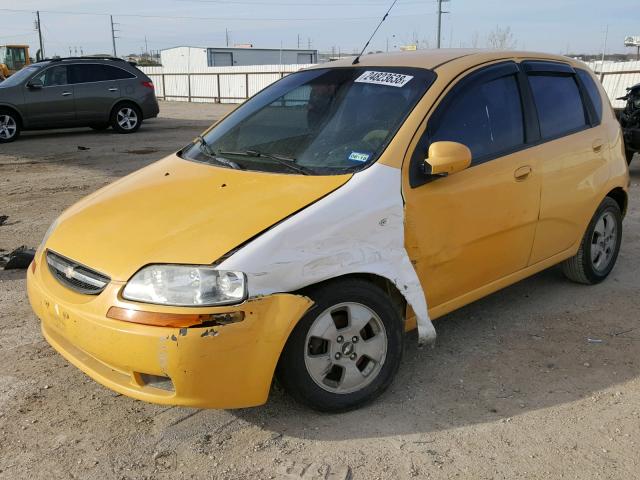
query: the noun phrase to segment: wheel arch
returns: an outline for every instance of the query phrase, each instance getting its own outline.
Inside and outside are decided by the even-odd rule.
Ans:
[[[114,114],[116,109],[120,106],[126,104],[133,104],[139,111],[142,116],[142,108],[138,102],[133,99],[127,98],[120,98],[114,102],[110,110],[109,115],[109,119],[111,119]]]
[[[309,296],[309,292],[321,286],[327,285],[340,280],[353,279],[359,279],[377,286],[387,293],[392,304],[396,310],[403,325],[406,320],[406,308],[408,304],[407,300],[394,283],[388,278],[381,275],[370,273],[362,272],[360,273],[349,273],[311,284],[310,284],[293,293]]]
[[[19,122],[21,128],[25,127],[24,119],[23,119],[22,115],[18,109],[10,105],[2,104],[0,104],[0,111],[5,110],[6,110],[10,111],[16,115],[17,119]]]
[[[626,214],[628,205],[628,196],[626,192],[621,187],[617,187],[607,193],[606,197],[612,198],[619,205],[623,218]]]

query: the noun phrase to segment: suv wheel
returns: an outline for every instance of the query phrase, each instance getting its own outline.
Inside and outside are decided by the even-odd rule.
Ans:
[[[611,197],[606,197],[600,205],[590,223],[584,236],[577,254],[565,261],[562,265],[565,276],[575,282],[586,284],[595,284],[601,282],[609,275],[615,264],[620,249],[622,232],[622,217],[619,205]]]
[[[138,130],[142,122],[142,115],[140,109],[132,103],[124,103],[116,106],[112,113],[110,122],[112,127],[116,132],[124,134],[132,133]]]
[[[283,350],[276,373],[281,384],[297,400],[317,410],[329,412],[337,412],[356,408],[376,398],[390,385],[399,367],[403,350],[404,330],[400,317],[386,293],[375,285],[361,279],[344,279],[325,284],[307,293],[316,303],[296,325]]]
[[[19,137],[20,133],[20,123],[18,118],[16,114],[9,110],[0,110],[0,143],[6,143],[11,142],[15,140]]]

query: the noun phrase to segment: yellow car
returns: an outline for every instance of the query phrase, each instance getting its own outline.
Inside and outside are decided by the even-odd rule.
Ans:
[[[150,402],[214,408],[248,407],[266,403],[274,373],[290,395],[316,409],[335,412],[357,407],[381,394],[393,379],[401,359],[405,331],[417,328],[421,344],[435,341],[433,319],[560,262],[568,279],[587,284],[599,283],[612,271],[618,254],[629,183],[621,131],[602,87],[583,63],[560,56],[522,52],[439,50],[363,56],[358,64],[345,59],[292,74],[261,91],[183,149],[92,194],[63,213],[49,229],[28,272],[28,294],[48,342],[67,359],[97,381],[119,393]]]

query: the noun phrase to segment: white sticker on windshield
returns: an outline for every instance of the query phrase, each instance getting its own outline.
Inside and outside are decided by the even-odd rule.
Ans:
[[[369,159],[370,155],[367,153],[352,151],[348,157],[349,160],[354,161],[361,162],[365,162]]]
[[[388,72],[366,71],[354,81],[357,83],[365,83],[398,87],[402,87],[408,83],[414,76]]]

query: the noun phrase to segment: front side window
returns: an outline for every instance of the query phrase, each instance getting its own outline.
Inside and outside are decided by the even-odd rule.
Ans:
[[[60,86],[69,84],[68,77],[68,69],[66,65],[59,65],[52,67],[45,70],[39,75],[34,78],[40,80],[45,87]]]
[[[474,162],[508,151],[524,143],[525,138],[522,105],[516,75],[508,75],[482,83],[475,84],[460,92],[456,91],[451,94],[451,103],[447,104],[443,113],[430,122],[428,130],[428,138],[430,143],[438,141],[453,141],[466,145],[471,151]]]
[[[308,174],[336,174],[357,171],[377,160],[407,116],[435,79],[434,72],[416,68],[354,68],[317,69],[295,73],[270,86],[246,102],[197,142],[183,150],[182,154],[185,158],[227,166],[233,168]]]
[[[18,71],[5,80],[0,83],[0,88],[6,88],[18,85],[42,68],[39,66],[28,66]]]
[[[587,126],[586,114],[578,86],[573,75],[530,74],[529,80],[539,119],[541,134],[543,139],[551,139],[577,131]]]

